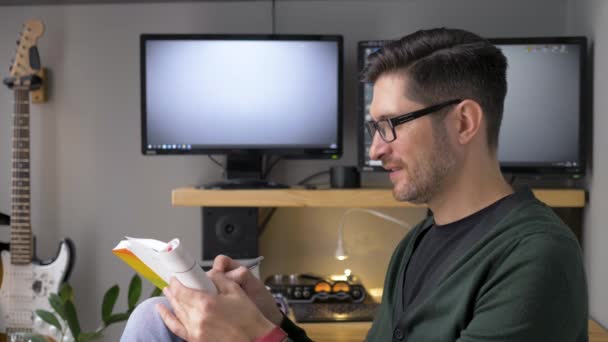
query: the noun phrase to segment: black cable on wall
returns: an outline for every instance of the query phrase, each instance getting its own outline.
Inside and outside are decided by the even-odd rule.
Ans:
[[[276,0],[272,0],[272,11],[271,15],[272,19],[272,34],[276,34]]]

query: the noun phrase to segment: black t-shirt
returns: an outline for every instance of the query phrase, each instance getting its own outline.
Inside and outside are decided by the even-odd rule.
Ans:
[[[403,286],[403,304],[404,312],[407,312],[408,308],[413,308],[425,298],[425,294],[435,286],[442,275],[452,263],[460,257],[492,227],[478,224],[486,217],[491,214],[496,207],[510,195],[473,214],[455,222],[444,225],[434,225],[420,234],[414,246],[414,251],[406,269]]]

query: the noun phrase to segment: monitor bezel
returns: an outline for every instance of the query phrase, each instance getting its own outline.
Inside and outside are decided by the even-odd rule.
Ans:
[[[140,34],[140,81],[141,135],[141,151],[143,155],[196,155],[239,154],[273,155],[291,159],[339,159],[342,155],[344,146],[343,135],[343,51],[343,36],[330,34],[317,35],[309,34]],[[177,149],[149,149],[147,140],[146,75],[146,56],[145,52],[146,42],[159,40],[221,40],[262,41],[331,41],[337,43],[338,55],[337,112],[337,148],[312,148],[292,147],[270,148],[248,148],[247,146],[226,148],[213,147],[207,148]]]
[[[357,134],[358,140],[358,162],[359,170],[363,172],[387,172],[382,166],[371,166],[365,165],[366,156],[365,145],[365,128],[363,123],[365,122],[365,82],[361,79],[363,70],[365,66],[365,49],[371,47],[380,47],[387,43],[388,43],[394,40],[366,40],[362,41],[359,41],[357,47],[357,64],[359,76],[358,78],[357,97],[358,130]]]
[[[587,68],[588,58],[587,38],[583,36],[554,36],[550,37],[523,37],[493,38],[487,39],[494,45],[515,45],[528,44],[532,45],[545,44],[575,44],[580,46],[581,53],[579,58],[580,78],[579,96],[580,100],[579,107],[579,124],[578,141],[579,147],[577,167],[571,167],[538,163],[500,163],[501,170],[505,173],[514,174],[554,174],[578,177],[584,176],[587,168],[587,148],[588,144],[586,137],[589,129],[588,125],[590,109],[589,107],[588,82],[589,77]],[[365,117],[364,82],[359,81],[358,90],[358,118],[360,126],[358,133],[359,149],[358,164],[361,171],[370,172],[387,171],[380,166],[371,166],[365,165],[365,159],[364,129],[363,124]],[[365,40],[358,43],[357,53],[359,73],[364,69],[365,48],[381,46],[392,40]]]

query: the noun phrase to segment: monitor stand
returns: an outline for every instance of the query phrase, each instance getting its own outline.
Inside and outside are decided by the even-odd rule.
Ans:
[[[224,173],[226,178],[222,181],[214,182],[204,184],[198,187],[202,189],[279,189],[290,188],[286,185],[277,183],[263,179],[263,167],[264,155],[255,153],[228,153]]]

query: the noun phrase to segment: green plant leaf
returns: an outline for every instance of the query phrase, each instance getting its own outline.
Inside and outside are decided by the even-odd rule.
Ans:
[[[54,294],[56,293],[51,293],[48,300],[50,305],[54,310],[63,320],[67,320],[65,314],[64,308],[65,302],[60,295]]]
[[[136,274],[132,277],[130,284],[129,283],[128,298],[128,307],[131,312],[135,307],[141,295],[142,289],[142,281],[140,277]]]
[[[41,335],[35,334],[29,334],[25,335],[25,341],[36,342],[48,342],[46,338]]]
[[[107,326],[107,321],[111,315],[114,308],[120,290],[118,285],[114,285],[106,292],[103,299],[102,308],[102,320]]]
[[[111,315],[107,321],[103,323],[107,324],[105,325],[107,326],[111,324],[127,320],[129,318],[130,314],[131,313],[125,312],[127,313],[122,313]]]
[[[35,310],[36,315],[37,315],[45,322],[49,324],[55,326],[60,332],[62,329],[62,327],[60,323],[56,317],[53,313],[45,310]]]
[[[103,335],[102,334],[101,332],[84,332],[80,334],[78,338],[78,342],[85,342],[99,338]]]
[[[156,297],[161,296],[162,292],[162,290],[157,287],[154,287],[154,288],[149,297],[152,298],[152,297]]]
[[[66,282],[62,284],[60,288],[59,295],[63,301],[64,302],[68,301],[69,300],[73,302],[74,302],[73,289],[69,283]]]
[[[66,301],[64,307],[67,322],[71,332],[77,342],[80,334],[81,330],[77,315],[76,309],[72,301]]]

